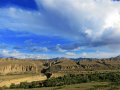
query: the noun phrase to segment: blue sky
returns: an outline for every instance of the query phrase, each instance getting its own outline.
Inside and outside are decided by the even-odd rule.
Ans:
[[[83,57],[102,58],[116,56],[120,54],[120,2],[118,2],[114,0],[0,0],[0,56],[5,57],[28,58],[44,58],[65,57],[72,58]]]

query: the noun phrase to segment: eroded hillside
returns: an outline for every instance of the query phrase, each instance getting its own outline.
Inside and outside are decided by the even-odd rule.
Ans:
[[[113,59],[115,60],[108,59],[104,59],[90,60],[85,60],[75,61],[67,59],[61,59],[56,61],[55,61],[51,63],[51,65],[48,69],[49,72],[53,72],[55,73],[59,72],[66,73],[77,73],[85,71],[107,71],[112,70],[110,71],[118,70],[119,72],[120,68],[120,60],[116,59],[118,60]]]
[[[43,67],[44,62],[39,60],[40,61],[36,60],[25,60],[11,59],[0,59],[0,74],[4,75],[7,74],[17,74],[32,73],[40,73],[42,69],[44,66]]]
[[[1,75],[10,74],[18,74],[33,73],[31,74],[36,73],[43,73],[43,74],[47,72],[56,73],[65,73],[72,72],[70,73],[74,72],[78,73],[82,71],[91,71],[108,70],[120,70],[120,60],[118,59],[107,59],[91,60],[80,60],[76,61],[65,58],[61,58],[63,59],[53,60],[27,60],[11,59],[0,59],[0,73]]]

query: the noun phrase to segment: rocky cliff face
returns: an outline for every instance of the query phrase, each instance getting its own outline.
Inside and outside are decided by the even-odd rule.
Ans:
[[[0,66],[0,73],[3,74],[8,74],[17,73],[15,74],[20,73],[25,73],[30,72],[35,73],[36,71],[37,66],[36,68],[36,66],[28,65],[22,65],[18,64],[12,65],[9,64],[5,66]]]
[[[4,75],[5,74],[16,74],[31,73],[40,73],[44,66],[42,65],[45,64],[41,61],[27,60],[11,60],[1,59],[0,62],[0,74]]]

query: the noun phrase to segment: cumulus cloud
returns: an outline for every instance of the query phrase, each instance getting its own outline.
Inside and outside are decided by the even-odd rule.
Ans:
[[[108,41],[106,40],[110,39],[112,43],[117,43],[118,45],[118,41],[120,43],[119,39],[117,38],[120,38],[119,33],[120,35],[120,26],[119,28],[120,20],[120,8],[119,4],[114,2],[110,0],[84,0],[86,1],[80,0],[65,0],[67,1],[62,0],[58,1],[54,0],[35,0],[39,3],[41,3],[41,1],[45,9],[57,12],[58,13],[63,17],[69,21],[69,23],[67,23],[70,28],[72,28],[73,29],[65,30],[64,30],[65,32],[68,31],[67,33],[71,36],[68,37],[72,36],[72,38],[75,38],[81,41],[84,40],[82,41],[86,40],[88,42],[93,43],[93,44],[97,42],[101,43],[105,43],[106,42],[108,44],[112,44]]]
[[[50,33],[54,35],[60,36],[75,40],[80,40],[80,42],[86,41],[91,43],[98,42],[108,42],[105,40],[110,39],[111,39],[112,42],[114,42],[114,40],[120,43],[118,38],[120,38],[119,33],[120,35],[120,10],[120,6],[116,3],[115,3],[110,0],[85,0],[87,1],[79,0],[62,0],[58,1],[54,0],[36,0],[36,4],[41,7],[41,4],[44,9],[43,11],[29,11],[14,7],[5,8],[0,9],[0,11],[2,14],[0,16],[2,18],[0,21],[4,23],[0,24],[1,28],[8,28],[12,30],[15,30],[26,31],[38,34],[46,34],[48,35]],[[7,16],[7,20],[6,18]]]

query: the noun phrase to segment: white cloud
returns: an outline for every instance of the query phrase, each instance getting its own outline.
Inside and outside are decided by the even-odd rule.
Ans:
[[[86,40],[86,38],[89,38],[91,42],[95,41],[102,40],[104,34],[104,37],[105,38],[109,38],[107,31],[108,32],[110,32],[109,34],[112,34],[113,37],[110,39],[114,38],[120,34],[120,10],[120,6],[116,3],[115,3],[110,0],[84,0],[86,1],[80,0],[58,0],[60,1],[52,0],[36,0],[38,7],[42,5],[46,11],[40,12],[42,11],[32,11],[24,10],[19,8],[13,7],[5,8],[1,8],[0,11],[2,13],[0,16],[1,19],[0,22],[2,22],[0,25],[1,28],[8,28],[12,30],[32,32],[32,33],[48,35],[55,35],[59,36],[66,37],[70,38],[72,35],[72,39],[76,39],[81,40],[81,39]],[[113,28],[113,30],[111,31],[109,29],[109,28]],[[52,22],[53,19],[57,19],[53,21]],[[106,33],[106,35],[105,37],[104,33]],[[62,21],[60,20],[63,19]],[[58,22],[57,20],[58,18]]]
[[[33,54],[23,53],[19,51],[15,50],[11,50],[3,49],[2,51],[1,49],[0,55],[4,57],[11,57],[23,59],[27,58],[40,59],[47,59],[52,58],[50,56],[43,54]]]
[[[56,48],[56,50],[59,52],[66,52],[67,50],[61,48],[59,43],[58,45],[57,43]]]
[[[0,18],[1,18],[0,21],[1,22],[3,23],[0,23],[0,29],[7,29],[16,31],[31,32],[36,34],[40,33],[38,34],[43,34],[44,32],[43,28],[44,29],[46,29],[44,22],[44,20],[43,20],[41,15],[40,12],[36,11],[29,11],[14,7],[11,7],[7,8],[0,8],[0,13],[1,11]]]
[[[118,3],[115,3],[110,0],[77,0],[58,0],[60,1],[52,0],[35,0],[39,3],[41,3],[42,1],[43,6],[48,10],[54,10],[58,13],[59,13],[65,17],[65,18],[69,19],[69,24],[74,27],[74,31],[69,31],[70,33],[73,32],[72,34],[74,34],[71,36],[74,36],[73,38],[77,37],[77,35],[80,40],[80,37],[81,33],[85,34],[87,35],[83,37],[86,38],[88,37],[86,36],[90,36],[87,38],[91,38],[92,41],[96,41],[102,39],[104,35],[105,37],[104,38],[109,38],[109,34],[113,34],[113,37],[110,39],[114,38],[120,34],[120,26],[119,28],[120,20],[120,5],[119,7]],[[109,32],[111,27],[114,27],[113,31],[111,33],[106,33],[106,32],[107,29],[107,32]],[[106,37],[104,34],[105,32],[106,34]],[[76,28],[77,26],[77,30]],[[75,36],[73,35],[75,34]]]
[[[120,54],[118,53],[114,52],[116,53],[110,52],[84,52],[80,54],[78,54],[78,57],[91,58],[107,58],[114,57]]]
[[[81,58],[79,57],[84,58],[107,58],[114,57],[120,54],[118,53],[120,52],[113,52],[115,53],[111,52],[83,52],[78,54],[71,52],[67,52],[64,56],[64,57],[71,58]]]
[[[66,52],[65,54],[68,56],[75,56],[76,54],[72,52]]]
[[[79,51],[80,49],[84,49],[82,48],[78,47],[76,48],[75,48],[71,51]]]
[[[47,10],[47,13],[44,14],[43,12],[37,11],[29,11],[14,7],[4,8],[0,9],[0,11],[2,14],[0,16],[2,19],[1,21],[6,23],[2,23],[1,26],[1,27],[8,28],[14,30],[24,30],[38,34],[46,34],[47,30],[48,31],[52,33],[55,32],[57,36],[58,35],[61,34],[58,32],[61,32],[62,35],[64,31],[65,34],[69,33],[68,34],[67,36],[71,35],[75,36],[73,38],[77,35],[79,39],[81,33],[85,33],[92,36],[91,37],[92,39],[98,37],[99,37],[103,34],[106,29],[103,29],[106,27],[119,26],[117,25],[120,21],[120,16],[119,14],[120,10],[120,6],[118,6],[118,4],[111,2],[113,1],[107,0],[85,0],[87,1],[79,0],[58,0],[60,1],[52,0],[36,0],[37,5],[43,5],[46,10]],[[50,13],[48,13],[49,12],[53,13],[54,16],[56,14],[54,13],[59,13],[60,17],[65,18],[68,20],[68,23],[67,23],[70,28],[73,28],[66,33],[66,30],[62,30],[59,30],[59,27],[54,30],[54,25],[53,26],[49,26],[48,20],[50,20],[51,16],[45,15]],[[87,31],[86,28],[92,30],[94,31],[88,33],[88,29]],[[58,23],[58,22],[54,21],[53,22],[55,23],[53,24]],[[60,23],[64,23],[62,22],[60,22]],[[59,15],[58,18],[59,20]],[[5,18],[8,17],[7,19]],[[72,34],[70,33],[73,32]],[[117,31],[116,29],[115,31]],[[8,19],[9,18],[11,19]]]

